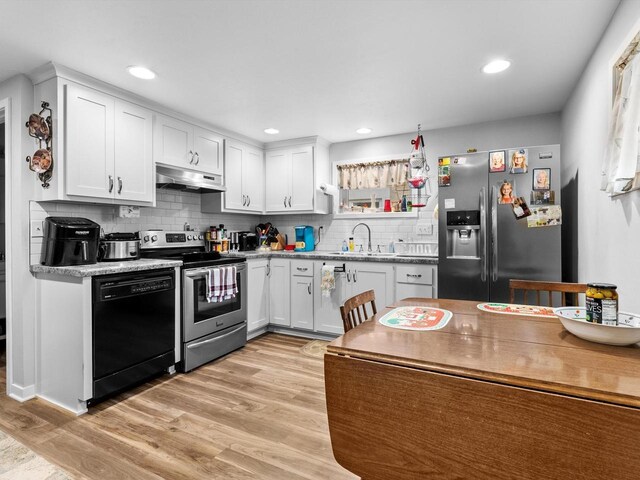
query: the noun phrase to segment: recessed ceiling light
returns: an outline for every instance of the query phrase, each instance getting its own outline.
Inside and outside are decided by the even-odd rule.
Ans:
[[[366,134],[370,134],[372,131],[372,129],[367,127],[363,127],[356,130],[356,133],[364,135]]]
[[[263,131],[266,133],[272,135],[278,134],[279,132],[279,130],[274,128],[267,128]]]
[[[503,71],[509,68],[512,62],[505,60],[495,60],[485,65],[482,69],[483,72],[489,74],[498,73]]]
[[[130,74],[135,77],[148,80],[153,79],[157,76],[152,70],[142,66],[130,66],[126,68]]]

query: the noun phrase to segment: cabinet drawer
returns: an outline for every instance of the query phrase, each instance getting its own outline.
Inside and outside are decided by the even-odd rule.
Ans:
[[[433,285],[434,281],[434,272],[435,268],[433,266],[425,265],[398,265],[396,268],[396,282],[425,285]]]
[[[291,275],[298,276],[313,276],[313,260],[291,260]]]
[[[434,298],[434,294],[433,287],[429,285],[424,285],[412,283],[396,283],[396,300],[399,301],[408,298],[416,297],[423,298]]]

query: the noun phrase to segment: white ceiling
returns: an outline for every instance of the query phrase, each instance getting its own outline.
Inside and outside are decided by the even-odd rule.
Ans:
[[[363,125],[373,128],[372,137],[413,131],[418,123],[429,129],[557,111],[563,106],[617,6],[618,0],[294,0],[0,0],[0,81],[19,73],[27,73],[51,60],[189,114],[263,142],[318,134],[332,142],[363,138],[354,131]],[[485,63],[500,56],[512,61],[512,68],[503,73],[488,77],[479,70]],[[124,68],[133,64],[147,65],[159,74],[153,82],[131,78]],[[273,137],[262,133],[265,127],[277,127],[282,133]]]

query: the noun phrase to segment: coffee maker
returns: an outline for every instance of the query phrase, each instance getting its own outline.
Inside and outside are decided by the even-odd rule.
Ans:
[[[314,231],[312,226],[294,226],[296,238],[295,247],[295,251],[313,251],[315,248],[315,242]]]
[[[95,264],[97,259],[100,230],[100,225],[88,219],[76,217],[47,217],[44,222],[44,242],[41,257],[41,264],[48,266],[65,266]]]

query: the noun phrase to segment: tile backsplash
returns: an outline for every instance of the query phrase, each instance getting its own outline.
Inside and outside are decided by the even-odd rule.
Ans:
[[[156,229],[171,230],[183,230],[186,221],[192,229],[202,231],[210,225],[224,224],[228,230],[253,230],[256,224],[270,221],[282,234],[286,234],[290,244],[295,242],[295,225],[312,225],[315,229],[317,239],[318,227],[323,226],[320,243],[316,246],[318,250],[332,251],[341,249],[343,240],[348,240],[355,225],[362,221],[371,227],[373,250],[379,244],[382,251],[386,251],[390,242],[400,239],[407,241],[416,240],[437,242],[437,222],[433,217],[433,210],[420,211],[417,218],[389,218],[349,219],[335,218],[331,215],[275,215],[213,214],[201,212],[201,198],[199,194],[157,189],[157,207],[140,207],[140,218],[119,218],[119,206],[82,203],[56,202],[30,202],[30,221],[40,221],[49,216],[63,216],[86,217],[101,225],[105,233]],[[39,264],[43,241],[43,237],[30,237],[30,262]],[[366,228],[360,227],[353,236],[356,244],[363,244],[366,249],[367,236]],[[417,235],[416,233],[416,224],[424,225],[433,224],[433,235]]]

